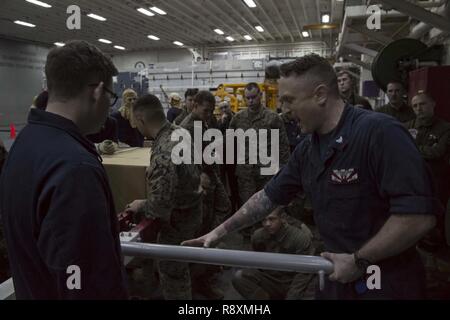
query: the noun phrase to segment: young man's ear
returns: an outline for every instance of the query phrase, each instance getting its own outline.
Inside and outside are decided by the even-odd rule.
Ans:
[[[104,82],[100,82],[96,88],[95,87],[93,97],[96,102],[97,102],[104,93]]]
[[[326,85],[322,84],[321,83],[314,91],[314,96],[317,103],[317,104],[322,106],[326,104],[328,97],[329,89]]]

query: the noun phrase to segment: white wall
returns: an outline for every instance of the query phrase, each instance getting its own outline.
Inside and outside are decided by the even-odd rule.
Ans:
[[[188,62],[192,61],[192,53],[187,50],[189,49],[181,48],[179,49],[153,50],[137,52],[132,52],[124,54],[118,55],[113,56],[112,60],[119,71],[127,71],[135,69],[136,62],[144,62],[147,67],[150,64],[170,62],[188,61]]]
[[[18,126],[26,123],[29,108],[32,103],[33,97],[39,94],[44,86],[44,67],[48,48],[43,46],[10,40],[0,39],[0,127],[8,126],[11,122]]]
[[[301,42],[297,43],[284,43],[262,44],[256,44],[216,47],[212,47],[197,49],[197,52],[203,52],[203,56],[211,60],[245,60],[262,59],[270,57],[290,57],[301,56],[307,53],[313,52],[322,55],[330,55],[331,52],[324,42]],[[137,62],[143,62],[148,66],[149,64],[173,62],[191,62],[193,58],[192,52],[185,48],[176,49],[154,50],[126,53],[113,56],[113,61],[119,71],[129,71],[134,70]]]

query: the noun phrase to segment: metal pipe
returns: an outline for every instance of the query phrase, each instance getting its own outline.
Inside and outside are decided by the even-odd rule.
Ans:
[[[426,33],[433,29],[433,26],[424,22],[420,22],[412,28],[410,33],[408,37],[411,38],[415,39],[419,39],[423,37]],[[450,4],[445,4],[440,7],[436,9],[435,14],[449,18],[450,14]]]
[[[123,256],[133,256],[157,258],[167,260],[173,260],[187,262],[229,266],[245,268],[253,268],[305,273],[319,273],[319,271],[329,274],[333,272],[333,265],[330,261],[318,256],[313,256],[273,253],[246,251],[193,247],[143,243],[121,242]]]
[[[414,4],[407,2],[403,0],[380,0],[383,4],[395,9],[399,11],[420,21],[424,22],[433,26],[434,27],[446,32],[450,32],[450,22],[444,17],[438,14],[432,12]]]

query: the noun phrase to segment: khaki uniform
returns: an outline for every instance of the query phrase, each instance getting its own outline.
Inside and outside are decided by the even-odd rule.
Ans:
[[[258,131],[260,129],[265,129],[269,130],[267,148],[271,151],[270,129],[279,129],[279,154],[280,166],[286,164],[290,155],[289,141],[283,121],[276,113],[262,106],[258,113],[251,112],[248,108],[241,111],[234,116],[231,121],[229,127],[231,129],[241,129],[245,131],[249,129],[254,129]],[[241,199],[241,205],[247,201],[252,195],[261,190],[272,177],[261,175],[260,168],[264,166],[258,162],[257,164],[249,164],[248,149],[246,147],[245,164],[237,164],[235,174],[237,178],[240,197]]]
[[[399,109],[395,109],[391,104],[386,104],[378,109],[377,112],[379,112],[387,114],[394,117],[395,118],[400,122],[404,123],[410,121],[412,121],[416,117],[414,112],[411,107],[406,104],[402,104],[404,105]]]
[[[189,164],[175,165],[171,159],[172,148],[178,142],[171,142],[171,133],[178,128],[168,122],[160,131],[155,139],[149,168],[147,174],[147,201],[144,208],[146,217],[161,220],[161,228],[158,234],[158,244],[180,245],[182,241],[194,238],[197,234],[202,221],[202,197],[199,190],[200,184],[200,171],[197,165]],[[168,261],[159,261],[159,269],[161,286],[165,300],[179,300],[184,299],[188,300],[192,298],[189,268],[187,263]]]
[[[246,299],[286,299],[290,300],[311,299],[314,297],[315,281],[315,276],[311,274],[306,274],[291,272],[284,272],[271,270],[249,269],[244,269],[236,272],[233,278],[232,283],[235,289]],[[283,225],[275,235],[271,235],[263,228],[256,230],[251,238],[253,251],[289,254],[310,255],[315,255],[315,249],[312,243],[312,233],[303,223],[300,228],[290,225]]]

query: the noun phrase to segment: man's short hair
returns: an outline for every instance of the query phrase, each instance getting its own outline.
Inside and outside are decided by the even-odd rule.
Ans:
[[[349,77],[352,82],[354,82],[354,78],[352,74],[347,70],[341,70],[337,72],[337,78],[342,77],[340,76],[347,75]]]
[[[424,90],[418,90],[413,96],[411,100],[415,98],[416,97],[420,96],[424,96],[430,101],[434,103],[435,101],[433,97],[428,93]]]
[[[189,96],[194,97],[195,97],[195,96],[199,91],[199,89],[197,88],[190,88],[186,90],[185,95],[185,99]]]
[[[216,101],[214,96],[211,92],[204,90],[198,92],[194,99],[194,102],[200,105],[201,104],[205,103],[205,102],[212,106],[215,106]]]
[[[110,59],[99,49],[93,45],[85,41],[69,41],[65,46],[52,49],[48,54],[45,69],[48,90],[51,98],[56,97],[62,99],[70,99],[75,97],[80,94],[85,86],[92,84],[103,82],[107,85],[111,82],[111,78],[119,73]]]
[[[133,114],[142,113],[144,114],[144,118],[148,121],[154,123],[159,123],[163,122],[166,118],[164,112],[164,110],[160,101],[156,96],[151,94],[147,94],[139,98],[135,103],[132,108]]]
[[[339,92],[338,88],[337,77],[335,71],[329,62],[324,58],[316,54],[309,54],[290,62],[281,65],[280,67],[281,77],[288,77],[293,75],[298,77],[307,75],[317,80],[312,84],[316,86],[322,83],[327,85],[335,96],[339,96]]]
[[[259,86],[256,82],[252,82],[248,83],[245,87],[245,90],[250,91],[254,89],[257,89],[258,92],[261,92],[261,90]]]
[[[403,89],[405,89],[405,88],[404,84],[400,81],[396,80],[392,80],[388,82],[386,86],[386,89],[388,85],[393,84],[400,84]]]

